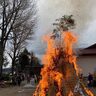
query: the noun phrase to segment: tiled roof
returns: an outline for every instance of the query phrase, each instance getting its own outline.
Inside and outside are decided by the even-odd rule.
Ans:
[[[96,55],[96,44],[95,44],[93,45],[92,45],[88,47],[81,50],[80,51],[81,54],[79,55]]]
[[[94,44],[90,46],[84,49],[96,49],[96,44]]]

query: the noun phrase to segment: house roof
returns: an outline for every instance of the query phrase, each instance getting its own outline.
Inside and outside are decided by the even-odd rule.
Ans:
[[[11,68],[4,68],[3,71],[3,73],[10,73],[11,72]]]
[[[96,44],[94,44],[90,46],[84,49],[96,49]]]
[[[80,51],[80,55],[87,55],[85,56],[92,55],[96,55],[96,44],[94,44],[90,46],[81,50]]]

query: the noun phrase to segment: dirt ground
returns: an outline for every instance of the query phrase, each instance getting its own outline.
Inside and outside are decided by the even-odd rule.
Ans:
[[[34,92],[34,88],[30,88],[24,89],[26,88],[15,86],[17,87],[12,87],[4,88],[0,88],[0,96],[32,96],[33,92]]]
[[[0,88],[0,96],[32,96],[33,92],[34,94],[35,88],[24,88],[23,86],[19,87],[20,86],[16,86],[14,87],[10,87],[4,88]],[[96,88],[91,88],[91,89],[95,95],[93,96],[96,96]]]

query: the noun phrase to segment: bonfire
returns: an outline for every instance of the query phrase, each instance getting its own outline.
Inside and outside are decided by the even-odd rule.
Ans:
[[[94,96],[92,92],[83,86],[83,85],[79,79],[79,69],[77,64],[76,63],[76,58],[75,54],[73,50],[73,44],[75,44],[77,40],[77,39],[73,34],[73,33],[68,31],[68,28],[71,26],[65,28],[65,26],[62,27],[60,24],[62,24],[62,21],[60,21],[59,24],[61,26],[59,30],[60,34],[57,34],[57,32],[55,29],[55,35],[53,34],[50,36],[45,36],[44,39],[47,43],[47,49],[45,55],[43,57],[42,63],[44,64],[44,68],[41,70],[41,74],[42,78],[39,83],[33,95],[34,96],[87,96]],[[70,23],[74,25],[73,19],[70,18],[72,17],[65,18],[64,16],[65,20],[65,21],[63,25],[66,23],[66,24],[70,25]],[[54,24],[58,25],[57,23]],[[61,29],[63,30],[60,30]],[[57,37],[59,38],[56,38]]]

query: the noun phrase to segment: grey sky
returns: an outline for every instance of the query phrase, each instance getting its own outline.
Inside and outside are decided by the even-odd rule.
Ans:
[[[77,35],[78,39],[78,46],[81,47],[85,47],[90,45],[96,42],[96,25],[95,27],[96,23],[96,0],[39,0],[37,5],[38,7],[38,25],[35,33],[35,37],[36,37],[34,41],[31,41],[30,45],[27,47],[31,50],[32,50],[40,57],[43,52],[45,48],[45,46],[42,40],[41,39],[44,34],[52,31],[52,24],[55,20],[56,19],[64,15],[70,15],[70,14],[74,15],[74,18],[76,22],[76,27],[74,31]]]

